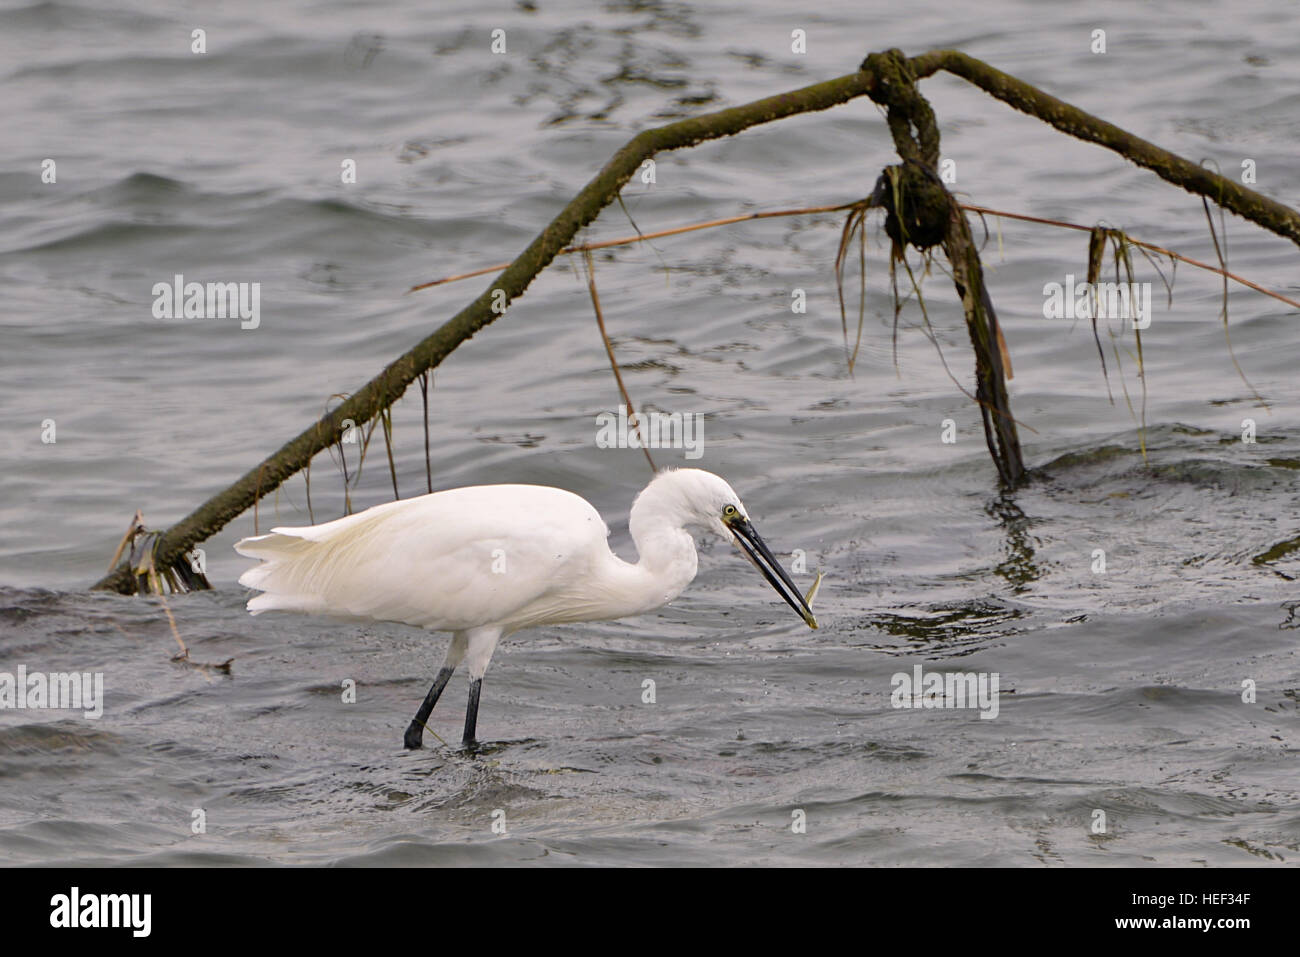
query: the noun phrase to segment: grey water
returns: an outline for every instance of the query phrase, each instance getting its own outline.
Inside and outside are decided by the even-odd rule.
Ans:
[[[1120,321],[1101,323],[1105,376],[1089,320],[1044,318],[1044,285],[1087,273],[1087,234],[1008,220],[974,221],[1015,372],[1010,391],[1033,481],[1001,494],[981,436],[966,329],[941,257],[920,281],[934,343],[913,295],[901,312],[895,352],[887,241],[871,219],[862,346],[850,376],[833,272],[841,215],[767,219],[602,251],[595,259],[604,316],[631,397],[643,409],[704,415],[703,457],[656,449],[656,464],[705,467],[726,477],[803,586],[825,572],[810,632],[730,546],[702,541],[699,578],[673,605],[636,619],[530,630],[503,642],[485,679],[476,757],[436,741],[406,753],[401,736],[440,662],[446,639],[403,626],[245,613],[238,537],[344,514],[338,452],[300,475],[203,545],[214,590],[156,600],[91,592],[135,511],[164,528],[245,472],[488,287],[489,275],[407,295],[410,285],[511,259],[635,131],[850,73],[871,50],[957,47],[1192,160],[1209,162],[1291,207],[1300,204],[1300,9],[1293,3],[854,3],[517,2],[5,2],[0,5],[0,671],[102,673],[104,713],[0,708],[0,862],[12,865],[743,865],[1284,866],[1300,860],[1300,563],[1300,317],[1294,307],[1231,284],[1226,347],[1220,277],[1179,265],[1170,302],[1154,267],[1138,256],[1135,279],[1154,284],[1139,379],[1135,334]],[[436,370],[428,414],[433,487],[524,481],[574,489],[602,510],[618,553],[633,559],[626,510],[650,473],[640,451],[599,447],[595,417],[620,404],[578,262],[563,256],[502,316]],[[1216,260],[1201,201],[1102,149],[1069,139],[949,76],[925,80],[959,194],[971,203],[1089,226],[1102,222],[1205,262]],[[865,196],[894,154],[883,115],[865,99],[658,158],[653,183],[636,177],[583,237],[612,238],[741,213],[843,203]],[[185,280],[260,283],[260,320],[155,318],[153,286]],[[1295,300],[1300,293],[1296,246],[1230,215],[1224,236],[1232,269]],[[922,672],[998,676],[997,709],[899,707],[895,677]],[[394,409],[394,459],[402,497],[426,491],[422,401],[414,387]],[[346,445],[354,510],[393,497],[379,432],[361,469]],[[466,691],[454,680],[429,723],[451,746],[458,740]],[[232,662],[229,674],[176,662],[170,614],[195,663]]]

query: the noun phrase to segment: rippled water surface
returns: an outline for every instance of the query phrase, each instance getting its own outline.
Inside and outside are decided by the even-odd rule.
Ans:
[[[1237,372],[1226,349],[1217,277],[1180,266],[1170,308],[1155,270],[1139,258],[1137,279],[1155,283],[1153,323],[1143,335],[1145,397],[1131,331],[1103,332],[1109,384],[1088,322],[1043,319],[1043,284],[1086,272],[1086,234],[991,219],[984,257],[1015,370],[1011,396],[1034,481],[1015,494],[999,494],[974,406],[947,374],[914,301],[902,311],[895,364],[886,244],[871,224],[865,328],[854,377],[848,375],[833,270],[842,219],[829,215],[764,220],[599,253],[595,264],[605,318],[631,395],[644,408],[705,414],[704,457],[661,449],[657,462],[711,468],[735,485],[770,544],[826,573],[810,633],[728,546],[704,543],[699,578],[671,607],[636,619],[525,631],[502,644],[484,683],[477,758],[437,744],[405,753],[400,738],[442,655],[445,639],[402,626],[246,614],[233,542],[255,529],[247,513],[205,545],[214,591],[169,598],[168,608],[195,661],[233,661],[229,675],[175,663],[169,611],[156,601],[90,593],[136,508],[162,528],[223,488],[486,288],[487,276],[405,296],[410,284],[510,259],[635,131],[848,73],[873,49],[958,47],[1185,156],[1235,175],[1252,159],[1261,193],[1300,205],[1300,10],[1292,3],[980,4],[978,16],[945,3],[740,4],[534,2],[517,4],[5,3],[0,11],[0,289],[0,466],[0,670],[103,672],[104,716],[0,709],[0,859],[12,863],[1269,865],[1300,860],[1299,593],[1300,403],[1298,310],[1236,285],[1227,297]],[[564,260],[438,369],[428,411],[434,487],[527,481],[573,488],[601,509],[628,559],[627,508],[649,473],[640,452],[596,447],[594,416],[619,402],[580,272]],[[961,194],[973,203],[1090,225],[1101,221],[1204,261],[1216,257],[1199,201],[1101,149],[1071,141],[949,76],[925,81]],[[894,154],[882,115],[865,100],[659,158],[654,184],[634,180],[587,233],[603,239],[753,210],[843,203],[865,195]],[[261,284],[261,324],[153,319],[151,287],[174,276]],[[891,707],[892,676],[915,669],[999,675],[999,713]],[[1229,215],[1226,237],[1232,268],[1293,298],[1300,294],[1295,246]],[[960,388],[972,389],[970,346],[951,284],[937,263],[922,285],[934,336]],[[425,489],[420,390],[394,407],[394,455],[403,496]],[[261,502],[257,527],[310,522],[301,476]],[[312,513],[318,522],[344,510],[338,461],[321,454],[312,471]],[[358,509],[393,495],[378,436],[351,496]],[[465,692],[457,679],[430,720],[442,739],[458,740]],[[206,30],[206,54],[190,53],[193,29]],[[790,51],[794,29],[807,31],[807,54]]]

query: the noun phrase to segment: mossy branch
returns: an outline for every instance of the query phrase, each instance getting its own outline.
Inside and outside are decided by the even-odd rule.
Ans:
[[[327,414],[165,532],[157,540],[154,556],[157,567],[170,567],[195,544],[205,540],[308,464],[315,455],[337,441],[344,419],[367,423],[400,398],[419,375],[439,365],[451,352],[485,326],[496,320],[585,226],[618,197],[623,186],[657,153],[689,147],[704,141],[733,135],[753,126],[799,114],[827,109],[865,94],[870,78],[859,72],[757,101],[640,132],[615,153],[602,170],[577,194],[515,260],[476,299]],[[95,589],[133,593],[136,585],[126,566],[119,566],[94,585]]]
[[[804,88],[639,132],[622,148],[482,294],[335,408],[157,538],[153,553],[156,567],[171,567],[196,544],[208,538],[295,473],[309,467],[313,456],[336,442],[344,419],[368,423],[400,398],[412,382],[440,364],[458,346],[501,315],[510,302],[522,295],[535,277],[611,202],[646,160],[661,152],[681,149],[795,115],[827,109],[867,94],[877,79],[870,70],[863,70]],[[934,51],[906,61],[914,78],[927,77],[942,69],[968,80],[991,94],[1073,136],[1108,147],[1166,179],[1300,244],[1300,213],[1132,135],[958,51]],[[130,567],[123,562],[93,587],[129,593],[135,589]],[[921,153],[930,153],[930,143],[922,136]]]
[[[939,178],[940,137],[932,108],[916,88],[911,62],[897,49],[869,55],[862,67],[875,78],[869,96],[887,110],[888,124],[902,164],[886,168],[878,182],[875,196],[888,213],[884,227],[893,242],[891,256],[905,262],[905,248],[909,243],[922,251],[941,244],[952,270],[952,278],[963,308],[976,361],[976,398],[980,408],[987,446],[1005,488],[1014,488],[1024,480],[1025,471],[1006,381],[1011,374],[1004,359],[1004,345],[993,304],[984,282],[982,266],[963,210]]]
[[[941,69],[960,77],[1018,110],[1041,120],[1070,136],[1105,147],[1154,172],[1167,181],[1214,202],[1228,210],[1300,245],[1300,213],[1241,184],[1181,157],[1046,93],[1029,84],[960,51],[945,50],[932,52],[910,59],[917,78],[931,75]]]

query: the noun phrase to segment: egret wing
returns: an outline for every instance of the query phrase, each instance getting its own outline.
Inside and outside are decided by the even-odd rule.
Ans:
[[[500,485],[456,489],[389,503],[323,525],[274,529],[271,534],[245,539],[235,547],[241,554],[265,560],[242,575],[239,582],[264,592],[248,602],[250,611],[287,610],[396,621],[439,630],[459,630],[496,622],[509,630],[537,617],[538,607],[563,594],[593,566],[609,532],[596,510],[580,497],[563,490],[536,486]]]

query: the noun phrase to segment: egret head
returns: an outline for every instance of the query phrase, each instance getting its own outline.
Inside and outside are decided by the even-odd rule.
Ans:
[[[738,495],[725,480],[710,472],[698,469],[679,469],[660,473],[646,490],[654,489],[671,502],[670,506],[680,517],[683,525],[697,525],[710,529],[727,541],[734,541],[770,584],[811,628],[817,628],[817,622],[805,599],[753,526],[746,510]]]

